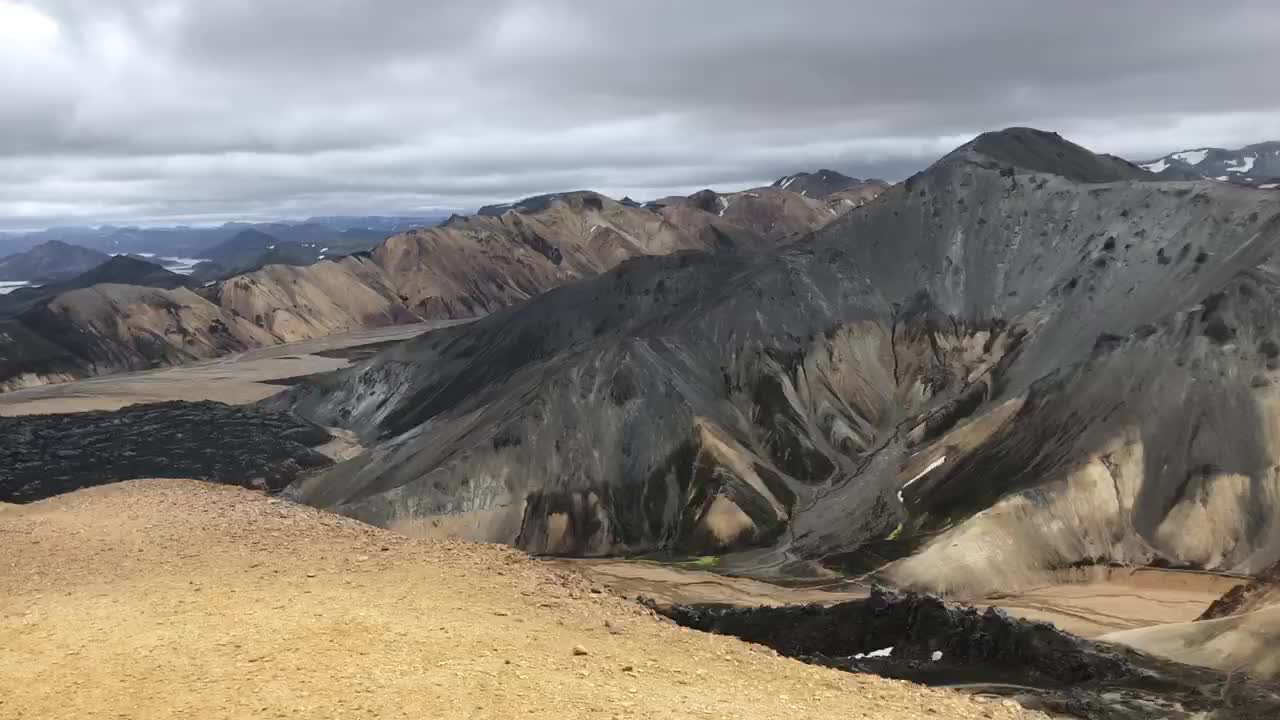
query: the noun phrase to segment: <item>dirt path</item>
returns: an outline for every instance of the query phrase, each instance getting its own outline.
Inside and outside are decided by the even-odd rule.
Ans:
[[[261,717],[426,718],[1008,718],[1033,715],[1015,707],[977,702],[959,694],[803,665],[732,639],[680,630],[570,572],[555,570],[502,547],[414,541],[349,520],[241,490],[189,481],[138,481],[94,488],[0,513],[0,718],[124,717],[255,718]]]

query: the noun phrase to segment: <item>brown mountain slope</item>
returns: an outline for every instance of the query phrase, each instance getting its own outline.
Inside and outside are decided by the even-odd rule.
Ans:
[[[768,190],[724,196],[699,194],[662,207],[636,207],[587,191],[542,196],[471,217],[455,217],[437,228],[415,230],[388,238],[372,251],[303,267],[272,265],[190,292],[93,288],[52,298],[18,317],[0,318],[0,390],[127,370],[169,365],[256,347],[315,338],[356,329],[432,319],[455,319],[481,316],[580,278],[596,275],[630,258],[692,250],[767,250],[833,220],[838,212],[822,203],[785,191]]]
[[[0,562],[0,716],[8,717],[399,718],[793,718],[860,717],[892,720],[1044,717],[1015,707],[983,703],[952,692],[805,665],[733,639],[683,630],[571,573],[556,571],[509,549],[480,545],[416,542],[359,523],[243,490],[183,480],[143,480],[86,490],[17,508],[0,508],[0,544],[9,549]]]

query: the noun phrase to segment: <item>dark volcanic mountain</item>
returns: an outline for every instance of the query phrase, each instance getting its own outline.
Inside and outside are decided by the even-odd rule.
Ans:
[[[97,251],[59,241],[48,241],[23,252],[10,255],[0,259],[0,281],[17,281],[48,282],[75,276],[108,260],[109,256]]]
[[[1272,259],[1280,238],[1280,195],[1214,182],[1165,182],[1121,159],[1095,155],[1050,133],[1013,129],[982,136],[814,234],[770,252],[687,252],[637,259],[467,325],[431,333],[281,399],[322,424],[353,427],[372,445],[370,452],[289,488],[295,498],[383,525],[431,519],[449,531],[551,553],[727,552],[721,567],[760,573],[874,569],[901,586],[977,592],[1041,582],[1056,567],[1106,561],[1249,570],[1280,560],[1280,444],[1273,429],[1280,420],[1280,277]]]
[[[1216,148],[1203,148],[1179,151],[1157,159],[1141,162],[1142,167],[1165,178],[1179,179],[1192,178],[1205,178],[1268,189],[1280,189],[1280,140],[1250,145],[1236,150]]]

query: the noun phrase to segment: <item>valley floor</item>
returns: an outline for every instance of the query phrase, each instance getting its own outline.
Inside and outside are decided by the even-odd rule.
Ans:
[[[254,350],[198,363],[149,371],[119,374],[0,393],[0,416],[114,410],[134,404],[180,400],[192,401],[215,400],[232,404],[252,403],[278,393],[289,380],[343,368],[362,353],[360,349],[408,339],[433,329],[453,324],[459,321],[433,321],[365,330]]]
[[[956,693],[806,665],[730,638],[682,630],[577,574],[496,546],[418,541],[246,490],[183,480],[141,480],[90,489],[23,506],[0,507],[0,718],[129,717],[614,718],[1009,718],[1035,715],[1000,703],[986,704]]]

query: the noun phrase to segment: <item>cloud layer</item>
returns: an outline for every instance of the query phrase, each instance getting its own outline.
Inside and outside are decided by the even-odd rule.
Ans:
[[[1270,69],[1280,65],[1280,6],[1272,1],[1128,0],[1122,3],[1042,3],[1023,0],[875,0],[814,0],[783,3],[579,0],[470,0],[466,3],[399,0],[0,0],[0,228],[41,226],[57,222],[166,222],[458,208],[545,191],[586,187],[643,198],[702,187],[742,187],[798,170],[831,167],[855,174],[900,178],[980,131],[1022,123],[1056,130],[1095,149],[1140,158],[1198,145],[1233,146],[1280,137],[1280,95]]]

